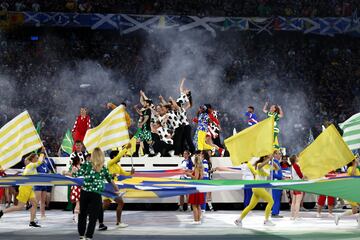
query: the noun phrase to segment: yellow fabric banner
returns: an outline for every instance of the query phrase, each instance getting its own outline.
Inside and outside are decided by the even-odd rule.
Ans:
[[[230,154],[230,158],[234,166],[237,166],[244,162],[249,161],[253,157],[258,157],[270,154],[274,151],[273,143],[274,141],[274,118],[270,117],[248,128],[247,128],[233,136],[225,139],[225,145]]]
[[[355,157],[337,130],[334,125],[331,125],[323,131],[314,141],[300,153],[299,158],[299,164],[304,175],[309,179],[314,179],[323,177],[329,172],[335,170],[344,166],[353,160]]]

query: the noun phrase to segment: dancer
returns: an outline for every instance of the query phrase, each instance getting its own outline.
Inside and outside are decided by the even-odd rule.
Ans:
[[[183,154],[184,158],[181,164],[182,169],[185,171],[185,174],[179,178],[183,180],[190,179],[192,178],[186,175],[186,173],[192,172],[194,163],[192,162],[190,152],[187,150],[185,150]],[[179,206],[178,211],[185,211],[184,206],[185,201],[185,197],[186,196],[182,195],[180,196],[179,197]],[[187,209],[190,210],[190,206],[188,204]]]
[[[145,154],[154,154],[154,151],[152,146],[153,142],[152,141],[151,128],[150,126],[151,122],[152,112],[151,108],[154,106],[152,100],[148,99],[145,95],[143,91],[140,91],[140,101],[143,107],[142,109],[136,109],[140,115],[139,121],[138,124],[138,129],[134,136],[136,139],[140,139],[141,141],[144,145],[144,150]]]
[[[206,143],[206,137],[208,129],[209,122],[214,120],[210,118],[208,113],[208,109],[205,105],[201,105],[199,109],[197,114],[197,118],[193,119],[193,121],[197,123],[197,127],[194,138],[194,146],[195,144],[197,150],[218,150],[222,157],[224,153],[224,149],[220,148],[214,144],[210,145]]]
[[[240,166],[242,174],[242,179],[245,180],[254,180],[254,176],[251,170],[252,167],[250,162],[245,162],[240,165]],[[245,208],[249,205],[252,195],[252,189],[250,188],[245,188],[244,191],[244,208]]]
[[[271,180],[282,180],[283,178],[283,176],[280,165],[280,161],[282,156],[281,152],[279,150],[275,150],[273,156],[272,164],[275,165],[277,170],[273,170],[271,173]],[[281,199],[283,190],[273,189],[272,190],[272,195],[274,202],[274,204],[272,210],[272,218],[283,218],[283,216],[279,215],[280,211],[281,203]]]
[[[101,149],[97,147],[92,152],[90,161],[86,161],[75,174],[76,177],[84,176],[84,184],[83,184],[80,196],[80,211],[78,223],[78,230],[80,239],[92,239],[96,224],[102,204],[101,195],[105,187],[104,180],[112,184],[115,192],[118,192],[119,190],[117,186],[114,182],[108,170],[104,165],[105,156]],[[89,220],[88,224],[86,223],[89,215]]]
[[[86,150],[82,141],[80,140],[76,140],[74,146],[74,150],[71,154],[70,157],[71,162],[73,160],[73,158],[78,157],[80,160],[80,164],[83,164],[86,160],[88,158],[89,154]],[[71,167],[72,165],[70,161],[70,163]],[[71,172],[71,169],[70,170]]]
[[[35,220],[37,207],[37,203],[35,193],[33,189],[33,186],[20,186],[19,189],[19,193],[17,197],[18,201],[18,205],[17,206],[13,206],[6,209],[0,211],[0,218],[5,214],[10,212],[22,210],[26,205],[29,200],[32,206],[30,209],[30,221],[29,226],[32,227],[42,227],[36,223]],[[22,175],[26,176],[27,175],[33,175],[37,174],[37,172],[36,168],[41,165],[44,159],[45,148],[43,146],[41,150],[40,156],[34,153],[30,154],[25,160],[25,164],[26,166],[24,171]]]
[[[298,191],[292,191],[291,213],[291,220],[294,220],[299,219],[299,214],[300,206],[303,195],[303,193]],[[291,165],[292,163],[291,172],[291,176],[293,180],[300,180],[304,177],[298,164],[298,157],[295,155],[294,155],[290,157]]]
[[[246,113],[245,114],[246,119],[247,117],[246,121],[249,126],[252,126],[258,123],[258,120],[256,115],[254,111],[254,107],[253,106],[249,106]]]
[[[219,112],[212,108],[213,107],[209,104],[205,104],[207,107],[209,111],[209,117],[213,120],[209,122],[208,130],[206,139],[208,144],[213,144],[221,148],[223,147],[221,143],[220,137],[221,125],[220,127],[219,116]]]
[[[78,223],[78,218],[80,211],[80,201],[81,187],[79,186],[71,186],[70,191],[70,200],[72,204],[75,204],[75,207],[73,211],[73,221],[74,223]],[[70,169],[69,172],[63,172],[64,175],[70,176],[74,177],[79,170],[81,166],[80,162],[80,158],[78,156],[74,156],[72,159],[72,164]]]
[[[194,219],[193,224],[197,225],[201,224],[201,214],[202,214],[200,206],[205,203],[205,194],[203,193],[195,193],[189,195],[189,204],[191,204],[193,212],[193,215]],[[187,174],[193,179],[198,180],[203,179],[203,165],[201,160],[199,156],[195,154],[195,164],[193,172]]]
[[[360,204],[355,202],[349,202],[352,208],[351,210],[348,210],[341,214],[336,214],[335,217],[335,224],[338,225],[341,218],[345,217],[346,216],[356,215],[357,213],[357,221],[359,229],[360,227],[360,215],[358,212],[360,211],[358,211]],[[359,160],[357,158],[347,165],[348,167],[347,172],[348,176],[360,176],[359,164]]]
[[[252,126],[258,123],[257,117],[255,113],[254,112],[254,108],[253,106],[249,106],[245,115],[247,119],[246,120],[248,126]],[[251,163],[249,162],[245,162],[241,165],[242,175],[243,173],[242,179],[245,180],[254,180],[254,177],[250,169],[251,167]],[[250,188],[245,188],[244,191],[244,208],[245,208],[249,205],[252,195],[252,189]]]
[[[85,107],[81,107],[80,110],[80,114],[77,118],[74,125],[73,130],[72,128],[73,139],[75,143],[78,141],[83,141],[85,136],[88,129],[91,128],[91,121],[90,117],[87,113],[87,109]],[[75,146],[74,144],[73,150],[75,150]]]
[[[46,203],[47,193],[50,189],[51,191],[51,186],[34,186],[34,189],[36,197],[37,202],[40,206],[40,209],[41,219],[45,219],[46,218],[45,213]],[[46,161],[50,161],[46,159],[45,159],[39,167],[37,167],[37,173],[46,174],[48,174],[52,172],[49,165]]]
[[[263,112],[267,114],[268,117],[274,117],[275,122],[274,123],[274,147],[275,149],[279,149],[280,148],[278,138],[279,132],[280,134],[279,124],[279,120],[284,117],[284,114],[282,108],[278,105],[273,105],[271,106],[269,111],[267,110],[268,104],[268,102],[266,102],[263,108]]]
[[[270,194],[263,188],[253,188],[253,194],[249,206],[246,207],[239,218],[235,220],[235,224],[240,227],[242,227],[242,221],[251,210],[255,208],[260,199],[263,199],[267,204],[265,211],[265,217],[264,226],[274,226],[275,224],[271,221],[269,219],[274,202]],[[269,154],[268,156],[264,156],[259,159],[255,164],[255,168],[251,165],[251,170],[256,180],[266,180],[270,176],[271,166],[269,163],[273,156]],[[274,165],[274,166],[276,170],[277,165]]]
[[[195,152],[195,148],[192,140],[191,133],[192,132],[190,124],[187,117],[187,112],[193,105],[192,97],[191,92],[189,89],[185,89],[184,86],[185,78],[183,78],[180,85],[180,92],[181,96],[176,100],[176,102],[181,109],[180,114],[180,122],[181,120],[184,127],[182,139],[182,149],[186,149],[190,151],[190,153],[194,153]]]
[[[125,176],[130,176],[134,174],[134,169],[131,169],[131,172],[127,172],[120,167],[119,163],[120,161],[123,156],[127,154],[127,152],[131,149],[131,145],[129,142],[120,152],[118,151],[112,151],[110,154],[110,159],[111,159],[107,164],[109,171],[113,176],[115,181],[116,181],[118,176],[120,175]],[[122,210],[124,206],[124,202],[122,197],[118,197],[114,199],[114,200],[117,204],[116,213],[116,225],[120,228],[124,228],[128,227],[128,224],[126,224],[121,221],[122,211]],[[112,199],[108,198],[104,198],[103,201],[103,210],[107,210],[112,202],[113,201]],[[101,217],[99,218],[100,226],[103,222],[103,212],[101,212],[100,215]]]
[[[330,217],[334,217],[333,212],[333,211],[335,204],[335,198],[331,196],[327,196],[321,195],[318,198],[318,205],[316,217],[319,218],[321,218],[321,214],[322,210],[325,205],[326,199],[327,199],[328,210],[329,214]],[[327,174],[329,175],[336,174],[335,171],[332,171]]]

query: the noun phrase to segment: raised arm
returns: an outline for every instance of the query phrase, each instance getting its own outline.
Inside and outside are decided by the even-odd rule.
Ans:
[[[145,100],[147,100],[148,99],[144,92],[141,90],[140,91],[140,102],[144,107],[145,105]]]
[[[268,106],[268,102],[266,102],[263,108],[263,112],[266,113],[268,112],[267,108]]]
[[[186,78],[182,78],[181,80],[180,87],[180,93],[183,93],[185,91],[184,86],[184,85]]]
[[[161,94],[159,97],[159,99],[161,104],[164,105],[168,104],[165,100]]]
[[[110,109],[114,110],[117,106],[114,104],[110,102],[108,103],[107,104],[107,108]]]
[[[109,167],[113,165],[118,163],[121,159],[127,152],[128,149],[132,147],[131,146],[130,142],[126,147],[127,148],[125,148],[119,152],[117,156],[109,161],[107,165]],[[130,144],[130,147],[127,146],[129,146]]]
[[[171,102],[173,108],[178,111],[180,108],[177,104],[172,97],[169,97],[169,101]]]
[[[278,105],[279,111],[279,116],[280,118],[284,117],[284,114],[282,109],[280,105]]]

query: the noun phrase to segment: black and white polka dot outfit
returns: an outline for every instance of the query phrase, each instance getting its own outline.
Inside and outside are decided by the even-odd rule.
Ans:
[[[180,103],[181,105],[181,106],[188,102],[189,102],[189,98],[187,94],[183,93],[180,94],[182,95],[178,98],[177,98],[176,102]]]

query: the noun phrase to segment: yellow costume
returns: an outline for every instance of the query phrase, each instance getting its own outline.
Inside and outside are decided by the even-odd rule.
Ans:
[[[265,219],[268,220],[271,212],[272,207],[274,203],[272,196],[263,188],[253,188],[252,190],[253,194],[252,196],[249,204],[243,211],[240,218],[244,219],[249,212],[256,207],[256,206],[260,199],[262,199],[268,203],[265,210]],[[265,166],[261,169],[255,170],[253,166],[251,164],[247,164],[250,170],[253,174],[256,180],[266,180],[266,179],[270,174],[270,166],[268,165]]]
[[[349,168],[348,166],[347,173],[350,177],[351,176],[360,176],[360,171],[357,167],[355,170],[355,174],[353,175],[352,174],[353,168],[351,165]],[[355,202],[350,202],[349,200],[349,204],[353,207],[358,207],[359,205],[359,204]]]
[[[204,131],[200,131],[199,129],[198,134],[198,150],[212,150],[214,147],[206,143],[206,137],[207,133]]]
[[[35,193],[33,189],[33,186],[20,186],[19,189],[19,193],[17,197],[18,201],[26,204],[29,200],[35,198]],[[42,161],[38,161],[34,163],[32,163],[32,162],[27,165],[22,175],[33,175],[37,174],[37,167],[39,167],[42,163]]]
[[[126,149],[121,150],[117,156],[109,161],[107,164],[107,167],[111,175],[116,174],[126,176],[130,176],[131,174],[131,173],[126,171],[118,164],[123,156],[129,151],[132,149],[129,149],[129,150],[125,148]],[[112,199],[110,198],[103,198],[103,200],[108,200],[112,201]],[[117,176],[114,176],[114,180],[117,181]]]

